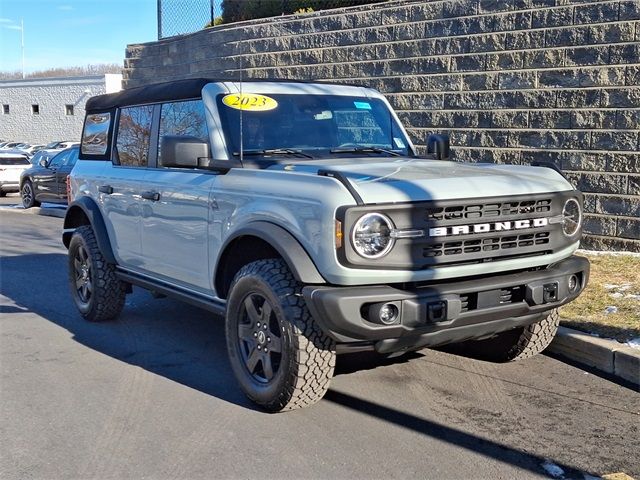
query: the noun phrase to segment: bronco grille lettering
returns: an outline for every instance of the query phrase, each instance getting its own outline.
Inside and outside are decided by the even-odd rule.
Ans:
[[[436,237],[463,235],[473,233],[486,233],[494,231],[503,231],[543,227],[549,224],[548,218],[536,218],[534,219],[529,219],[513,221],[476,224],[472,225],[461,225],[449,227],[435,227],[429,229],[429,237]]]

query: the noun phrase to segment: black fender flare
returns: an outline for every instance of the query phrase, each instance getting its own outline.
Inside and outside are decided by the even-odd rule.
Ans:
[[[68,248],[74,229],[84,224],[76,221],[80,210],[88,220],[93,230],[99,248],[106,261],[113,264],[117,263],[111,246],[106,227],[102,214],[98,206],[93,199],[84,196],[71,203],[68,207],[64,220],[64,227],[62,239],[64,245]]]
[[[265,241],[274,248],[285,261],[289,267],[296,280],[306,284],[326,284],[326,281],[319,272],[308,253],[296,238],[284,228],[278,225],[264,221],[254,221],[234,232],[230,237],[226,239],[220,251],[221,252],[217,260],[214,272],[214,278],[217,279],[221,262],[226,252],[227,248],[235,240],[244,236],[253,236]]]

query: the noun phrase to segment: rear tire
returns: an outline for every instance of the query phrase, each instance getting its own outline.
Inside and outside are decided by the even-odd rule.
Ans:
[[[22,202],[25,209],[28,209],[34,207],[40,206],[40,202],[37,201],[35,197],[35,192],[31,181],[27,179],[24,183],[21,188],[21,192]]]
[[[475,358],[498,362],[505,362],[516,361],[532,357],[546,349],[554,338],[559,326],[559,315],[557,309],[552,309],[545,318],[538,322],[525,327],[518,328],[501,333],[489,339],[464,342],[455,346],[455,350],[469,354]]]
[[[268,259],[253,262],[243,267],[236,275],[231,286],[228,301],[225,326],[228,351],[231,365],[236,378],[247,397],[268,411],[273,412],[298,409],[314,404],[323,397],[329,386],[335,367],[335,343],[321,330],[312,317],[301,294],[302,285],[294,278],[285,262],[280,259]]]
[[[7,193],[8,192],[3,191],[5,190],[0,189],[0,198],[3,197],[5,197]]]
[[[113,319],[119,315],[123,308],[125,300],[127,284],[119,280],[116,275],[115,265],[108,263],[103,256],[97,244],[96,239],[91,226],[81,226],[76,229],[70,241],[68,255],[69,281],[72,297],[76,306],[84,318],[93,322],[99,322]]]

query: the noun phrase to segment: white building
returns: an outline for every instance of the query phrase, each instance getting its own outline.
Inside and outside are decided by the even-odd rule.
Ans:
[[[38,78],[31,79],[0,81],[0,141],[24,141],[32,144],[47,143],[53,141],[79,141],[83,124],[86,101],[92,96],[119,91],[122,87],[122,74],[107,74],[105,75],[72,77]]]

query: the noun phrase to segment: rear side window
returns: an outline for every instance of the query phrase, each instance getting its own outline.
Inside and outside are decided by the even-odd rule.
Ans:
[[[194,100],[192,101],[187,101],[163,104],[161,110],[158,148],[159,150],[158,154],[159,164],[162,165],[162,141],[164,136],[186,136],[196,138],[208,144],[208,131],[206,123],[205,110],[202,100]]]
[[[30,163],[26,158],[22,157],[14,157],[12,158],[0,158],[0,165],[29,165]]]
[[[140,106],[136,107],[130,107],[121,109],[118,125],[117,140],[116,144],[118,161],[120,165],[124,166],[145,167],[148,165],[149,153],[149,144],[151,131],[153,112],[154,106]]]
[[[83,154],[94,155],[103,155],[106,153],[108,144],[108,134],[111,123],[111,114],[108,112],[96,114],[90,114],[86,116],[81,145]],[[55,148],[55,145],[49,144],[52,146],[47,145],[47,148]]]

